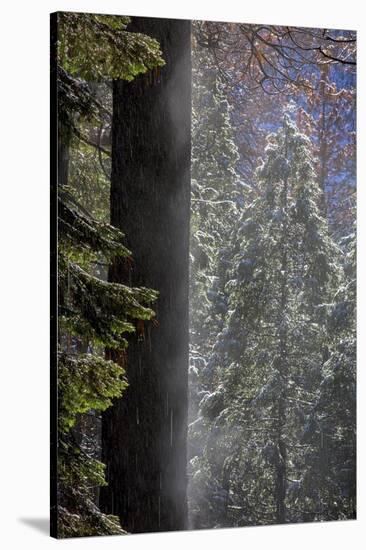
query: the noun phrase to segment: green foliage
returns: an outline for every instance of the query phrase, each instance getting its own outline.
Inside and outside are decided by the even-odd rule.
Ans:
[[[59,319],[61,326],[67,328],[71,334],[81,337],[87,337],[88,341],[95,345],[102,344],[110,348],[117,349],[125,348],[128,344],[122,334],[134,331],[133,319],[150,320],[154,315],[152,309],[141,304],[150,303],[156,299],[156,292],[143,288],[131,288],[125,285],[106,282],[88,273],[76,264],[70,261],[66,263],[60,254],[59,261],[59,285],[60,295],[66,296],[60,305],[60,314]]]
[[[75,139],[73,144],[69,167],[69,173],[68,184],[70,196],[74,198],[80,206],[87,210],[94,219],[103,222],[109,222],[110,184],[111,157],[109,157],[92,146]],[[109,119],[101,128],[107,132],[109,129]]]
[[[224,291],[225,280],[230,252],[228,245],[238,213],[242,195],[235,167],[239,157],[237,148],[234,142],[230,116],[230,106],[223,90],[223,83],[215,70],[206,66],[207,58],[201,50],[195,50],[193,59],[192,118],[192,171],[191,258],[191,286],[190,290],[192,343],[197,353],[203,352],[204,348],[208,349],[212,344],[212,332],[220,325],[227,309],[226,297]]]
[[[59,283],[60,311],[59,318],[60,326],[74,336],[87,340],[94,345],[103,345],[110,348],[123,349],[128,345],[123,335],[134,331],[133,319],[150,320],[154,314],[149,305],[157,298],[156,292],[143,288],[133,288],[120,284],[107,282],[94,275],[92,271],[93,264],[97,259],[106,263],[119,257],[132,262],[130,251],[123,244],[123,234],[116,228],[107,223],[94,220],[85,213],[65,189],[61,189],[59,195]]]
[[[330,302],[340,282],[340,251],[330,238],[326,222],[319,211],[319,190],[315,182],[309,141],[299,133],[291,121],[285,117],[283,126],[276,135],[269,136],[265,159],[257,174],[261,194],[243,215],[240,250],[237,255],[230,300],[233,310],[225,339],[235,336],[239,342],[229,352],[227,359],[218,356],[225,379],[229,382],[232,375],[240,371],[240,379],[235,378],[236,400],[228,404],[229,425],[239,428],[240,446],[240,464],[246,464],[256,475],[245,477],[245,485],[252,498],[245,512],[250,523],[274,523],[280,521],[279,507],[284,507],[284,521],[301,521],[309,518],[309,492],[302,483],[302,473],[305,469],[304,452],[299,436],[306,426],[314,404],[314,395],[321,381],[321,368],[326,337],[326,317],[322,304]],[[296,498],[289,480],[296,480],[297,485],[302,486],[302,499]],[[234,494],[236,485],[244,482],[240,476],[233,480]],[[278,483],[284,483],[284,494],[278,487]]]
[[[341,245],[344,252],[343,263],[345,277],[336,294],[334,302],[327,308],[328,339],[325,360],[322,367],[322,379],[316,393],[315,404],[308,419],[314,430],[306,437],[308,444],[306,455],[307,468],[304,475],[304,484],[312,490],[311,504],[314,518],[321,520],[327,514],[328,519],[340,519],[355,518],[356,514],[356,234],[353,232],[341,240]]]
[[[111,535],[116,535],[127,534],[121,529],[119,519],[117,516],[102,514],[91,499],[86,499],[83,495],[87,509],[87,515],[83,515],[76,513],[70,513],[65,507],[59,506],[59,538],[94,536]]]
[[[143,288],[133,288],[120,284],[107,282],[94,274],[94,262],[103,261],[106,265],[111,261],[132,261],[131,253],[123,244],[123,234],[117,229],[106,223],[95,220],[78,204],[68,188],[64,186],[59,193],[59,240],[58,263],[60,351],[58,362],[59,402],[59,439],[61,444],[59,458],[59,502],[61,509],[59,529],[61,536],[79,536],[97,534],[123,533],[116,518],[101,514],[95,504],[94,492],[96,487],[105,484],[103,464],[86,452],[76,441],[74,431],[82,415],[103,411],[111,405],[113,398],[120,398],[127,385],[122,366],[95,353],[100,348],[116,349],[119,353],[127,347],[126,334],[134,332],[136,319],[148,321],[155,315],[149,306],[156,298],[156,292]],[[80,353],[82,346],[90,353]]]
[[[92,354],[78,354],[74,356],[62,352],[58,358],[58,376],[60,405],[59,412],[60,423],[59,428],[62,433],[67,433],[75,425],[78,415],[87,412],[92,409],[96,411],[103,411],[112,405],[112,398],[121,396],[123,391],[128,386],[124,376],[124,369],[114,362]]]
[[[90,256],[94,253],[100,253],[108,260],[115,256],[126,257],[130,257],[131,253],[123,244],[124,235],[116,228],[107,223],[92,219],[80,206],[67,188],[63,187],[59,192],[59,199],[58,203],[59,209],[59,226],[62,249],[71,254],[76,251]]]
[[[59,504],[58,525],[60,537],[90,536],[104,534],[122,534],[119,519],[113,516],[107,516],[99,511],[95,503],[95,488],[105,485],[104,464],[87,453],[77,442],[73,429],[83,413],[90,413],[90,411],[103,411],[112,404],[112,399],[120,397],[127,384],[124,375],[124,369],[113,361],[108,361],[99,356],[91,354],[73,354],[61,352],[58,358],[59,437],[58,471],[59,493]]]
[[[192,361],[195,367],[193,385],[198,390],[196,419],[190,425],[189,434],[193,456],[190,463],[192,520],[196,527],[216,527],[266,524],[354,517],[355,382],[354,287],[354,255],[346,242],[338,247],[331,238],[327,222],[321,210],[322,196],[316,181],[310,141],[299,132],[289,117],[285,117],[282,126],[276,134],[270,134],[263,162],[257,171],[255,185],[245,191],[245,201],[234,232],[228,233],[230,250],[222,293],[228,300],[220,331],[212,329],[212,349]]]
[[[99,461],[89,457],[75,442],[70,436],[60,438],[58,463],[60,494],[58,510],[58,526],[60,538],[103,535],[125,534],[120,525],[119,518],[101,513],[95,503],[95,488],[105,485],[105,466]]]
[[[242,188],[235,168],[239,157],[231,125],[231,108],[226,96],[221,78],[213,68],[207,66],[207,56],[197,47],[192,60],[192,165],[190,299],[191,353],[189,380],[190,390],[189,465],[189,486],[188,490],[191,526],[201,528],[216,525],[223,517],[226,499],[220,480],[220,474],[216,468],[216,463],[225,459],[225,444],[210,453],[215,439],[211,435],[212,422],[221,412],[225,398],[225,392],[208,356],[217,342],[217,334],[223,329],[228,312],[228,294],[225,289],[233,254],[231,245],[243,198]]]
[[[70,75],[79,77],[85,80],[98,82],[107,79],[114,79],[131,80],[138,75],[147,72],[155,67],[164,65],[161,55],[159,43],[154,39],[143,34],[129,32],[126,28],[130,21],[129,17],[99,15],[83,13],[58,13],[59,27],[59,63]]]
[[[106,82],[113,79],[131,80],[136,76],[164,64],[157,41],[145,35],[126,31],[130,19],[125,17],[70,13],[59,13],[58,18],[58,49],[59,169],[66,175],[58,189],[58,322],[59,334],[58,379],[59,448],[58,457],[58,532],[60,537],[80,536],[124,533],[117,517],[103,514],[98,508],[98,487],[105,485],[105,466],[100,462],[99,433],[100,413],[112,405],[113,399],[120,398],[127,386],[123,365],[126,361],[127,335],[134,333],[137,321],[149,322],[155,315],[151,307],[158,294],[152,290],[107,282],[108,271],[118,264],[129,266],[133,261],[131,253],[125,246],[123,233],[109,224],[110,163],[111,94]]]

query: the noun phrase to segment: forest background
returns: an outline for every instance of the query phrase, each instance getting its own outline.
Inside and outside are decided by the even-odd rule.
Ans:
[[[57,459],[57,504],[52,503],[52,535],[62,537],[109,534],[135,532],[351,519],[356,517],[355,468],[355,367],[356,229],[355,116],[356,34],[350,31],[207,22],[129,18],[64,12],[52,17],[51,39],[57,53],[58,195],[58,340],[57,357],[58,419],[58,455],[52,454],[52,467]],[[188,301],[189,309],[188,522],[186,516],[185,466],[187,427]],[[188,225],[190,217],[190,296],[188,300]]]

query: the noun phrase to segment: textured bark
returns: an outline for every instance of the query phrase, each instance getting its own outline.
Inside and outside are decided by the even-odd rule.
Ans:
[[[157,323],[138,323],[136,334],[130,338],[125,365],[129,386],[123,397],[104,413],[102,427],[102,445],[108,486],[101,491],[100,504],[103,511],[118,515],[124,528],[130,532],[142,532],[185,529],[187,519],[186,480],[187,394],[188,360],[188,274],[190,195],[190,122],[191,104],[190,21],[135,18],[129,30],[145,33],[159,40],[166,66],[128,82],[114,81],[113,100],[112,172],[111,183],[111,223],[125,232],[127,244],[133,254],[133,263],[115,264],[110,268],[110,280],[153,288],[160,292],[155,307]]]

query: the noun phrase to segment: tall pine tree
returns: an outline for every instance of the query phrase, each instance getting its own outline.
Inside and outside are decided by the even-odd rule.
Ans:
[[[231,108],[225,93],[221,77],[207,59],[207,52],[197,45],[193,50],[192,93],[192,181],[190,303],[190,396],[189,465],[190,481],[189,485],[190,523],[192,527],[207,527],[223,514],[220,503],[222,490],[208,464],[202,455],[211,425],[211,418],[204,415],[201,408],[209,407],[206,397],[212,394],[217,386],[217,375],[210,357],[218,335],[223,329],[228,310],[228,296],[225,287],[232,262],[233,253],[231,247],[232,238],[243,202],[243,188],[236,172],[236,164],[239,158],[231,125]],[[217,399],[222,398],[222,391],[218,390]]]
[[[341,273],[337,263],[341,252],[330,238],[327,223],[320,210],[321,193],[315,179],[309,140],[298,131],[287,115],[279,131],[269,136],[264,161],[257,171],[258,191],[252,193],[253,199],[244,210],[234,246],[236,253],[232,278],[226,286],[230,296],[228,323],[218,340],[213,359],[219,372],[222,397],[208,396],[206,402],[212,399],[214,422],[205,452],[208,459],[215,457],[217,471],[225,490],[226,516],[230,515],[230,524],[247,525],[300,521],[308,511],[304,502],[301,511],[297,502],[293,501],[294,489],[301,481],[306,445],[302,438],[304,430],[313,430],[306,422],[316,400],[316,390],[320,384],[327,340],[326,314],[322,305],[330,300],[338,284]],[[216,459],[221,456],[221,465]]]

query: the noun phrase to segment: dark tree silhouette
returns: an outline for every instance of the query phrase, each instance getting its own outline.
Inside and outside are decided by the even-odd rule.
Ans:
[[[119,516],[125,529],[130,532],[164,531],[186,528],[187,507],[186,500],[186,448],[188,348],[188,260],[189,254],[191,70],[190,63],[190,22],[135,17],[129,30],[148,34],[159,41],[166,66],[129,83],[115,79],[113,86],[113,120],[111,198],[111,224],[124,230],[128,245],[134,249],[134,263],[116,262],[111,266],[109,277],[111,281],[150,286],[159,292],[155,323],[140,323],[130,341],[125,365],[129,386],[122,399],[104,413],[102,433],[103,460],[107,466],[106,476],[109,485],[101,491],[101,507]]]

